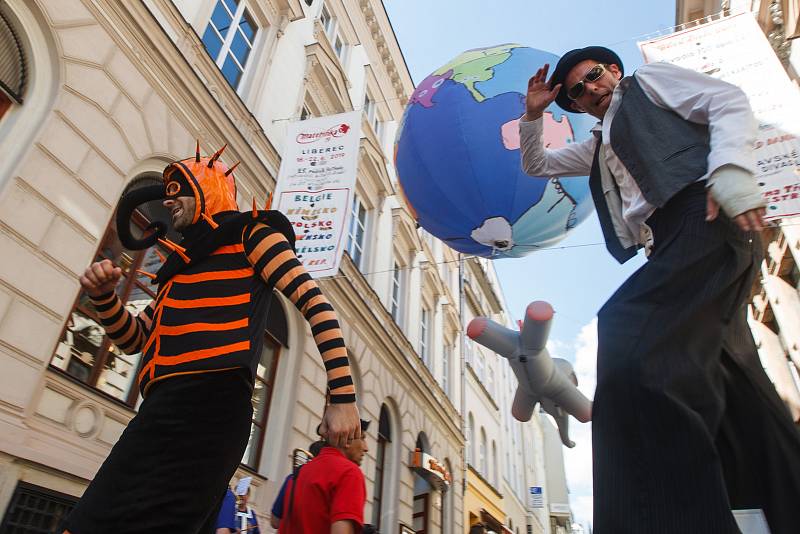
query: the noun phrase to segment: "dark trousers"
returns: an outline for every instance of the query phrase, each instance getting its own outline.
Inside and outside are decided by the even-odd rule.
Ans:
[[[746,320],[744,305],[761,260],[761,245],[757,235],[740,231],[731,220],[722,215],[713,223],[705,222],[705,190],[697,183],[678,194],[648,219],[656,244],[647,263],[622,285],[598,313],[598,356],[597,383],[593,411],[594,499],[594,534],[638,534],[739,533],[730,509],[764,508],[773,534],[800,533],[800,436],[789,415],[763,371]]]
[[[216,513],[229,482],[241,460],[248,440],[252,417],[251,384],[246,369],[170,377],[152,386],[138,413],[130,422],[66,522],[66,527],[74,534],[142,533],[171,532],[191,534],[215,532]]]

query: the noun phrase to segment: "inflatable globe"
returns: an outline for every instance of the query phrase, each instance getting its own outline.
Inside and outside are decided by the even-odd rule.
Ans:
[[[406,108],[395,143],[395,162],[401,188],[418,223],[429,232],[457,251],[490,258],[519,257],[559,241],[591,212],[592,206],[587,177],[530,177],[521,170],[518,123],[525,110],[525,95],[529,78],[546,62],[554,66],[559,57],[549,53],[518,45],[507,44],[467,51],[425,78],[415,90]],[[556,149],[587,138],[595,120],[584,114],[565,113],[553,103],[544,114],[544,140],[549,149]]]

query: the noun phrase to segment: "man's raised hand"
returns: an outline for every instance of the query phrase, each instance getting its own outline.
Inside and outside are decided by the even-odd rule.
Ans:
[[[535,120],[541,117],[544,111],[555,99],[561,88],[561,84],[557,84],[551,91],[547,78],[549,64],[545,64],[543,67],[539,68],[534,76],[529,79],[526,100],[526,113],[525,120]]]
[[[80,278],[81,285],[86,292],[91,297],[97,297],[113,291],[116,287],[122,274],[121,268],[113,266],[110,260],[106,259],[99,262],[94,263],[88,267]]]

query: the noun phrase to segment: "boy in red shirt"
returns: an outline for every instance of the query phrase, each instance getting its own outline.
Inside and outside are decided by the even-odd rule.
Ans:
[[[345,448],[327,444],[322,448],[319,454],[297,471],[293,480],[289,481],[286,490],[288,497],[285,502],[279,532],[283,534],[359,534],[363,526],[363,511],[366,498],[365,478],[359,467],[368,448],[366,441],[366,431],[370,422],[361,420],[361,438],[351,440]]]

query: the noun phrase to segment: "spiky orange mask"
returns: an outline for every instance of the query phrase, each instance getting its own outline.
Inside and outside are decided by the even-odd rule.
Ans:
[[[164,170],[163,175],[166,197],[171,198],[178,196],[190,195],[194,197],[196,202],[195,212],[192,220],[192,224],[196,223],[201,217],[205,219],[221,212],[228,211],[238,211],[236,200],[236,184],[232,173],[236,165],[230,168],[218,160],[227,145],[219,149],[216,153],[209,157],[201,157],[198,142],[195,157],[186,159],[172,163]]]
[[[236,199],[236,187],[233,172],[238,163],[229,168],[219,160],[227,144],[209,157],[201,157],[198,140],[195,157],[174,162],[167,166],[163,173],[163,185],[146,186],[126,193],[120,200],[117,211],[117,229],[120,240],[127,249],[139,250],[151,247],[161,238],[166,236],[168,224],[163,221],[153,221],[145,231],[145,237],[135,239],[130,230],[130,220],[135,209],[143,203],[183,196],[194,196],[196,205],[191,224],[196,224],[201,218],[213,228],[217,228],[217,224],[212,217],[219,213],[229,211],[238,211]]]

